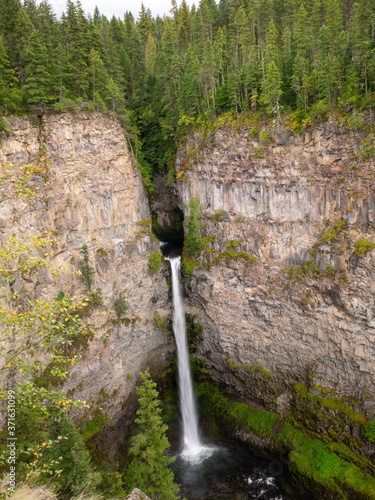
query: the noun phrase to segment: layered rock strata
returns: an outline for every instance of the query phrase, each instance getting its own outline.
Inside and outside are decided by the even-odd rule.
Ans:
[[[85,284],[77,272],[80,266],[82,246],[87,243],[91,265],[95,270],[92,289],[101,294],[102,304],[92,310],[90,321],[101,335],[95,336],[84,355],[83,361],[72,368],[64,388],[77,398],[102,408],[107,417],[107,425],[117,421],[123,413],[125,402],[133,392],[139,372],[150,366],[162,364],[174,350],[170,340],[154,323],[155,311],[162,317],[170,307],[163,268],[152,276],[148,268],[148,257],[160,247],[151,232],[151,218],[147,199],[137,167],[128,150],[125,138],[118,121],[98,114],[85,112],[74,114],[65,112],[28,118],[8,118],[10,133],[1,141],[0,160],[17,166],[31,163],[44,165],[46,169],[43,178],[36,176],[28,180],[30,186],[39,186],[37,197],[14,196],[14,191],[5,189],[0,204],[0,239],[3,246],[10,235],[14,235],[25,241],[30,236],[49,234],[53,239],[53,265],[66,267],[54,281],[48,273],[40,272],[36,283],[31,284],[35,295],[54,299],[60,290],[71,296],[84,292]],[[125,300],[129,310],[119,319],[113,311],[115,302],[121,295]],[[90,412],[83,417],[90,419]]]
[[[375,244],[375,167],[372,137],[367,132],[348,130],[333,119],[295,137],[285,127],[275,123],[263,128],[263,135],[250,125],[236,131],[228,127],[217,128],[211,135],[193,134],[179,153],[177,164],[177,188],[183,213],[188,216],[190,199],[198,197],[205,213],[204,249],[187,264],[195,270],[185,281],[189,307],[204,328],[197,353],[204,358],[211,377],[228,385],[239,394],[262,403],[285,414],[289,411],[293,384],[304,382],[312,393],[340,397],[371,418],[374,413],[375,377]]]

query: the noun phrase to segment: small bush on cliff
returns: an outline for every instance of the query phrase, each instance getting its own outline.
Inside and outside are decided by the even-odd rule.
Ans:
[[[158,250],[149,256],[149,261],[148,265],[150,274],[154,274],[158,272],[160,268],[162,260],[162,256],[161,252]]]
[[[166,435],[168,426],[163,422],[156,384],[152,381],[148,371],[140,375],[141,385],[136,390],[139,397],[139,407],[135,421],[138,425],[138,432],[134,437],[129,451],[132,459],[125,473],[125,481],[127,493],[136,487],[140,489],[150,497],[162,500],[174,500],[178,498],[179,487],[174,482],[174,474],[168,467],[175,459],[165,455],[166,451],[170,445]]]
[[[358,256],[365,254],[375,248],[375,244],[370,242],[369,241],[365,239],[361,239],[355,243],[355,250],[353,251],[353,255]]]
[[[118,317],[119,317],[124,314],[125,314],[128,309],[128,307],[125,300],[121,295],[119,298],[115,300],[114,307],[115,307],[115,311]]]
[[[196,254],[201,249],[203,245],[201,235],[201,231],[204,225],[201,221],[203,214],[203,208],[200,201],[197,197],[193,197],[190,201],[188,206],[190,211],[187,221],[187,234],[185,243],[185,247],[187,254],[191,256]]]
[[[87,289],[89,291],[91,291],[91,287],[93,282],[93,278],[92,277],[95,272],[94,268],[89,265],[89,257],[87,244],[84,244],[80,252],[83,258],[83,259],[80,263],[80,271],[86,283]]]
[[[271,137],[271,136],[270,132],[265,131],[261,131],[259,134],[259,138],[262,143],[266,144],[270,141]]]

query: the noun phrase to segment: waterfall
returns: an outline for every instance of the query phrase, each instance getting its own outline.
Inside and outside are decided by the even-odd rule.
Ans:
[[[199,435],[197,413],[193,391],[188,348],[186,333],[185,317],[183,305],[180,274],[181,274],[181,256],[166,258],[170,261],[172,274],[172,286],[174,311],[173,318],[173,328],[177,346],[179,391],[183,428],[183,434],[184,448],[182,453],[182,457],[190,461],[200,461],[210,455],[213,451],[212,447],[202,445]]]

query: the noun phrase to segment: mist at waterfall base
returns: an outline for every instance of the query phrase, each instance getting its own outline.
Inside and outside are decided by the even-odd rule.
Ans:
[[[186,332],[185,317],[183,305],[181,281],[181,257],[165,256],[171,263],[172,281],[172,291],[174,311],[173,316],[173,328],[177,345],[178,379],[183,442],[182,449],[171,466],[174,473],[176,482],[180,485],[181,498],[186,498],[190,500],[201,499],[242,499],[283,500],[293,498],[281,492],[276,480],[268,470],[272,470],[267,461],[255,457],[245,446],[233,443],[229,446],[213,445],[204,444],[201,439],[192,382]],[[164,244],[163,253],[167,254]]]

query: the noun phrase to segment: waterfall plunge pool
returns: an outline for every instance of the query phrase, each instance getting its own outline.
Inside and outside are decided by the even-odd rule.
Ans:
[[[278,477],[273,476],[271,472],[272,468],[268,462],[254,456],[244,445],[234,443],[227,447],[217,446],[211,456],[197,463],[184,460],[182,455],[176,455],[176,461],[170,466],[175,475],[175,480],[180,486],[180,496],[189,500],[247,500],[251,499],[268,500],[291,500],[297,498],[283,493]]]

